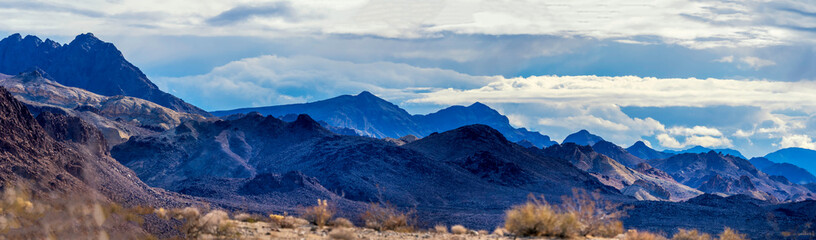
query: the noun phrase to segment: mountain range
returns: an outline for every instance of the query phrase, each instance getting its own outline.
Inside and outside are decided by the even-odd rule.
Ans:
[[[793,164],[806,170],[812,174],[816,174],[816,151],[808,149],[800,148],[785,148],[768,154],[763,157],[773,162],[780,163],[788,163]]]
[[[125,59],[123,55],[113,44],[99,40],[91,33],[77,35],[73,41],[64,45],[48,39],[44,41],[37,37],[29,35],[24,38],[19,34],[13,34],[0,41],[0,73],[8,75],[16,75],[22,72],[28,72],[35,68],[42,69],[50,75],[52,80],[66,86],[82,88],[91,92],[106,96],[124,95],[144,99],[171,109],[181,112],[198,114],[204,116],[210,116],[210,114],[172,95],[162,91],[148,79],[144,73]]]
[[[435,132],[441,132],[454,129],[461,126],[473,124],[483,124],[491,127],[501,132],[509,140],[514,142],[526,140],[539,147],[544,147],[556,144],[547,136],[521,128],[513,128],[507,117],[502,115],[495,110],[481,103],[475,103],[469,106],[454,106],[426,115],[412,115],[398,106],[378,97],[366,90],[357,95],[345,95],[329,99],[308,103],[219,111],[211,112],[217,116],[226,116],[235,114],[255,112],[279,117],[292,114],[308,114],[317,120],[327,122],[330,126],[353,129],[360,135],[379,138],[398,138],[408,135],[423,137]]]
[[[482,103],[446,108],[428,115],[410,115],[403,109],[368,92],[309,103],[214,112],[215,118],[156,88],[109,43],[101,42],[90,34],[83,34],[68,45],[15,35],[0,41],[0,71],[12,75],[0,74],[0,185],[24,185],[36,195],[82,193],[101,201],[133,206],[176,207],[204,201],[209,206],[258,213],[294,213],[318,199],[330,199],[342,217],[353,218],[363,211],[368,203],[391,203],[402,209],[414,209],[423,224],[462,224],[470,228],[491,229],[500,225],[507,208],[525,201],[531,194],[556,203],[577,188],[597,192],[606,200],[622,204],[631,211],[622,220],[626,227],[670,233],[681,227],[719,233],[726,225],[757,238],[767,233],[796,229],[816,220],[816,187],[808,170],[816,152],[804,149],[784,149],[750,161],[734,150],[696,147],[679,152],[654,150],[641,141],[625,149],[583,129],[569,136],[559,145],[545,135],[512,126],[508,118]],[[22,53],[20,61],[8,60]]]

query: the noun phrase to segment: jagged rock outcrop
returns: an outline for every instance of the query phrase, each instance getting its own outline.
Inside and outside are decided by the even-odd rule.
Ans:
[[[710,152],[697,154],[689,153],[676,155],[667,159],[653,160],[648,163],[654,167],[666,172],[679,182],[689,186],[710,193],[717,193],[729,195],[738,194],[745,194],[769,201],[797,201],[816,198],[812,192],[802,186],[794,184],[787,184],[771,179],[770,176],[754,167],[749,161],[732,155],[724,155],[711,150]]]
[[[701,192],[677,182],[669,177],[660,176],[659,172],[653,171],[646,171],[646,173],[634,170],[619,163],[613,159],[594,151],[592,147],[579,145],[572,143],[566,143],[559,145],[554,145],[539,151],[543,155],[558,158],[565,159],[569,161],[578,168],[591,174],[604,184],[614,187],[627,195],[635,197],[641,200],[670,200],[674,201],[683,200],[699,195]],[[644,182],[633,188],[632,185],[639,181]]]
[[[144,99],[179,112],[191,113],[206,116],[210,114],[172,95],[162,91],[154,84],[135,66],[126,60],[122,54],[113,44],[101,41],[90,33],[78,35],[70,44],[62,45],[49,39],[44,42],[35,36],[30,35],[22,38],[20,34],[14,34],[0,41],[0,73],[15,75],[29,70],[36,67],[44,70],[57,82],[63,85],[85,89],[91,92],[106,96],[124,95]]]

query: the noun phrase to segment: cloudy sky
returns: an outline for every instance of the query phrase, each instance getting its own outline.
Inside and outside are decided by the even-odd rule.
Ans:
[[[560,141],[570,133],[585,128],[625,147],[641,139],[659,149],[682,149],[697,145],[715,148],[736,148],[748,156],[759,156],[783,147],[815,148],[816,126],[816,5],[807,0],[747,1],[670,0],[660,1],[438,1],[322,1],[104,0],[50,1],[37,0],[1,0],[0,5],[0,34],[30,34],[66,43],[79,33],[92,32],[103,40],[115,43],[129,60],[142,69],[159,87],[209,111],[312,101],[368,90],[415,113],[428,113],[453,104],[470,104],[478,100],[509,116],[515,126],[537,130]]]

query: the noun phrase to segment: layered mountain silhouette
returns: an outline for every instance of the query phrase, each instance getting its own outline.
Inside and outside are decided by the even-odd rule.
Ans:
[[[689,153],[679,154],[666,159],[650,160],[649,164],[666,172],[679,182],[708,193],[717,193],[730,195],[737,194],[747,194],[756,198],[774,202],[779,201],[796,201],[816,198],[812,192],[802,186],[780,179],[775,178],[759,170],[747,160],[731,155],[725,155],[712,151],[706,153]]]
[[[212,112],[217,116],[225,116],[244,113],[258,112],[264,115],[281,116],[292,114],[307,114],[320,121],[325,121],[331,126],[353,129],[357,131],[359,135],[380,138],[398,138],[408,135],[423,137],[435,132],[441,132],[472,124],[483,124],[491,127],[499,131],[512,142],[526,140],[538,147],[545,147],[555,143],[547,136],[521,128],[512,127],[507,117],[502,115],[495,110],[481,103],[475,103],[469,106],[454,106],[426,115],[411,115],[406,111],[398,106],[376,96],[369,92],[365,91],[357,95],[345,95],[316,102],[265,107],[240,109]]]
[[[738,151],[733,149],[723,148],[725,149],[712,149],[700,146],[694,146],[694,147],[684,150],[677,151],[671,150],[666,150],[663,152],[672,154],[693,153],[706,153],[712,151],[726,155],[730,155],[738,157],[744,159],[748,159]]]
[[[232,120],[196,121],[185,122],[175,129],[158,135],[134,137],[112,149],[112,155],[123,164],[133,169],[140,178],[150,185],[205,198],[223,205],[249,204],[256,211],[291,211],[299,205],[310,204],[315,198],[334,199],[347,210],[353,211],[368,202],[386,201],[405,207],[414,206],[436,220],[447,220],[458,213],[473,216],[466,221],[477,226],[490,226],[497,224],[504,209],[525,199],[528,193],[541,194],[555,200],[577,188],[600,191],[604,196],[621,201],[628,200],[616,190],[601,183],[593,177],[564,160],[536,155],[524,148],[508,141],[497,131],[485,125],[471,125],[428,136],[401,146],[385,140],[363,137],[338,135],[326,129],[307,115],[300,115],[294,122],[286,122],[274,117],[254,113]],[[483,209],[496,209],[486,213]]]
[[[179,112],[139,98],[123,96],[116,96],[110,97],[96,94],[80,88],[68,87],[48,79],[49,75],[38,68],[32,71],[24,72],[15,76],[0,76],[0,86],[6,87],[9,91],[24,103],[30,110],[36,114],[40,112],[52,112],[79,117],[92,124],[103,133],[108,144],[112,146],[123,142],[131,136],[148,134],[173,128],[183,121],[190,120],[203,120],[202,115]]]
[[[763,157],[759,157],[757,158],[753,158],[749,160],[754,166],[766,173],[770,175],[784,176],[788,180],[795,183],[803,184],[812,183],[816,183],[816,176],[804,169],[795,165],[788,163],[775,163]]]
[[[639,163],[640,164],[646,162],[645,160],[633,155],[626,150],[619,146],[607,141],[601,140],[592,145],[592,149],[597,152],[605,155],[611,158],[628,167],[633,168],[637,167]]]
[[[686,186],[675,181],[671,176],[644,163],[640,163],[636,169],[630,168],[607,156],[595,151],[592,147],[569,142],[559,145],[554,145],[539,151],[541,155],[568,160],[576,167],[589,173],[605,184],[613,187],[619,190],[626,195],[634,197],[640,200],[669,200],[676,201],[688,199],[703,193],[695,189]]]
[[[806,170],[812,174],[816,174],[816,151],[808,149],[800,148],[785,148],[768,154],[764,156],[767,159],[776,163],[788,163],[793,164]]]
[[[626,147],[626,151],[635,156],[639,158],[647,160],[658,159],[663,159],[671,157],[676,154],[663,152],[655,150],[648,146],[642,141],[638,141],[627,149]]]
[[[210,114],[172,95],[162,91],[146,77],[144,73],[125,59],[121,52],[112,44],[100,40],[90,33],[79,35],[68,44],[63,45],[46,38],[45,42],[35,36],[28,35],[24,38],[19,34],[13,34],[0,41],[0,74],[15,75],[36,68],[40,68],[49,74],[54,81],[66,86],[82,88],[91,92],[106,96],[124,95],[144,99],[177,111],[209,116]]]

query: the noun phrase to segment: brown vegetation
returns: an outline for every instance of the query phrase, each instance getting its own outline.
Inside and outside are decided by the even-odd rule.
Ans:
[[[394,206],[388,203],[381,204],[377,203],[370,203],[366,211],[361,216],[361,218],[365,224],[365,227],[380,231],[390,230],[400,232],[409,232],[415,229],[414,211],[402,212]]]
[[[590,235],[594,236],[613,237],[623,232],[622,223],[617,219],[624,214],[618,205],[603,200],[598,193],[589,194],[582,190],[574,190],[572,197],[564,197],[561,206],[551,205],[542,198],[536,198],[531,196],[527,203],[515,206],[506,212],[505,227],[509,232],[519,236],[542,236],[567,238]]]
[[[468,229],[461,225],[455,225],[451,227],[451,233],[456,234],[466,234],[468,230]]]
[[[303,210],[302,217],[311,223],[316,225],[322,227],[326,226],[329,220],[333,217],[336,212],[333,207],[328,204],[327,200],[318,199],[317,202],[318,204],[315,206],[309,207]]]

